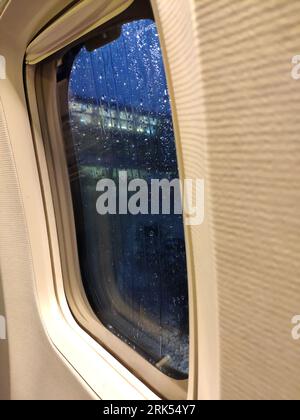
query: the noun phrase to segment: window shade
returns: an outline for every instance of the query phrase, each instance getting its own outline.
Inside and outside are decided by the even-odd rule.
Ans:
[[[134,0],[83,0],[71,9],[52,24],[35,39],[28,47],[26,57],[27,64],[36,64],[63,48],[67,45],[75,41],[94,29],[108,21],[128,8],[132,4]]]

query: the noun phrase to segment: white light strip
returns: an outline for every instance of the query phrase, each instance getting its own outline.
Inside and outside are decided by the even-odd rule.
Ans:
[[[1,19],[5,12],[11,0],[0,0],[0,19]]]

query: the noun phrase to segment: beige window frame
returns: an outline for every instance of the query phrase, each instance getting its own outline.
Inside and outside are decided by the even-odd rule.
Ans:
[[[58,99],[56,95],[57,87],[56,77],[59,54],[52,60],[46,59],[36,63],[32,63],[27,66],[27,84],[34,136],[36,140],[42,133],[43,143],[36,144],[37,157],[40,168],[41,181],[44,188],[44,195],[46,211],[49,216],[53,206],[55,219],[48,220],[49,232],[53,248],[53,265],[59,264],[62,270],[63,288],[56,286],[58,301],[65,298],[59,294],[65,293],[69,305],[75,319],[83,330],[89,334],[119,361],[121,365],[125,365],[129,372],[138,378],[158,395],[167,399],[196,399],[197,368],[195,290],[190,234],[189,229],[185,227],[188,266],[190,321],[190,364],[189,381],[176,381],[162,373],[104,327],[93,312],[88,302],[82,283],[79,264],[76,237],[74,215],[65,154]],[[172,100],[173,114],[180,175],[183,179],[183,168],[176,109],[174,100]],[[174,95],[171,83],[167,57],[163,48],[165,65],[171,96]],[[160,28],[157,17],[156,22]]]

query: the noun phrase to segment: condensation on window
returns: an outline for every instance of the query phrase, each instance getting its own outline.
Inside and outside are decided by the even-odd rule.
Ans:
[[[73,63],[69,85],[69,109],[72,140],[67,149],[67,153],[75,216],[81,270],[84,287],[91,306],[100,321],[111,331],[164,373],[176,379],[188,378],[189,358],[189,328],[186,254],[182,215],[110,215],[100,216],[96,211],[97,192],[95,187],[100,179],[108,178],[118,182],[119,171],[127,171],[129,181],[137,178],[146,180],[150,186],[151,179],[174,179],[179,178],[170,101],[159,39],[155,22],[148,20],[142,20],[123,25],[119,39],[90,52],[86,46],[82,46]]]

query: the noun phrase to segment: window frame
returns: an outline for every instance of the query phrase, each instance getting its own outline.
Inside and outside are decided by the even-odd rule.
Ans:
[[[189,297],[190,349],[190,360],[189,379],[182,381],[172,379],[161,372],[112,333],[99,321],[90,306],[86,296],[81,277],[78,255],[74,214],[64,145],[58,101],[55,94],[57,85],[56,80],[57,64],[65,50],[60,54],[35,66],[35,85],[38,115],[44,143],[41,151],[45,155],[54,208],[55,218],[65,294],[73,316],[81,328],[90,335],[134,375],[147,385],[152,390],[163,398],[172,399],[194,399],[196,395],[196,383],[197,361],[196,338],[195,291],[193,275],[189,227],[184,226],[187,258]],[[176,107],[172,87],[167,57],[157,15],[155,21],[158,28],[169,89],[170,93],[180,179],[183,179],[183,167],[180,146]],[[101,32],[104,28],[100,27],[97,31]],[[94,31],[89,36],[94,36]],[[83,41],[79,39],[78,44]],[[38,161],[40,158],[37,152]]]

